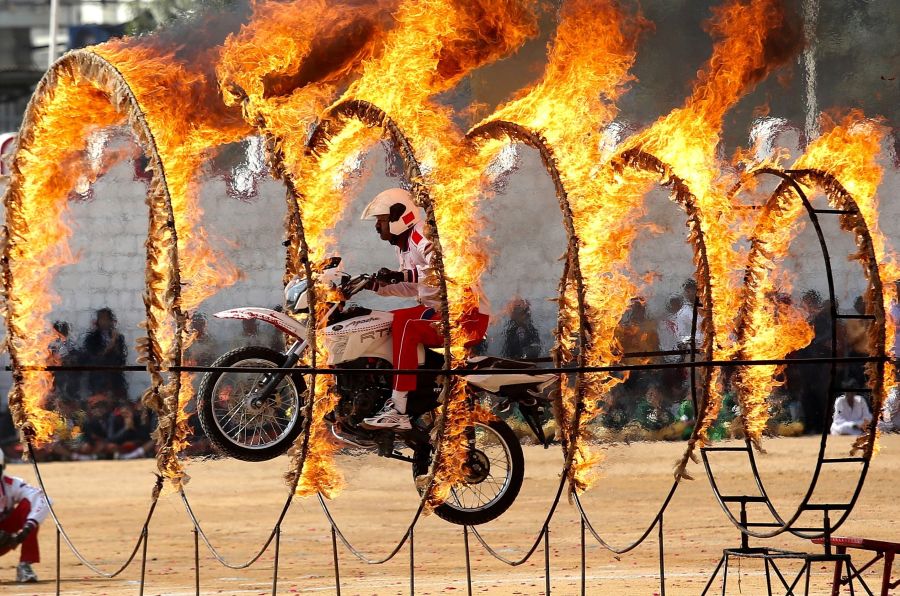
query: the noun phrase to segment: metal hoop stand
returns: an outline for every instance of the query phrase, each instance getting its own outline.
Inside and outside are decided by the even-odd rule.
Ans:
[[[786,197],[802,201],[806,214],[815,229],[825,266],[830,302],[831,336],[829,379],[821,440],[813,475],[804,497],[791,515],[785,517],[774,506],[761,477],[749,433],[743,447],[705,447],[701,449],[703,463],[713,491],[727,517],[741,533],[741,547],[725,549],[722,557],[705,587],[703,594],[708,592],[719,573],[723,569],[722,594],[725,594],[730,558],[763,559],[765,568],[768,593],[772,594],[771,571],[775,574],[787,594],[794,594],[804,580],[804,593],[808,594],[812,565],[819,562],[835,562],[839,567],[846,564],[850,582],[855,579],[871,594],[848,555],[832,552],[831,537],[847,518],[855,505],[867,475],[878,428],[872,423],[861,441],[855,446],[863,452],[859,457],[826,457],[826,450],[836,397],[846,392],[872,394],[873,411],[878,411],[883,398],[883,380],[885,356],[885,315],[883,305],[883,290],[870,233],[856,203],[838,181],[828,174],[814,170],[783,171],[767,168],[756,171],[754,175],[772,175],[781,178],[781,182],[766,204],[758,222],[751,248],[749,264],[765,247],[758,236],[773,215],[779,201]],[[850,314],[838,312],[827,240],[819,222],[820,215],[841,217],[841,229],[854,232],[868,284],[866,296],[868,314]],[[841,362],[837,340],[839,320],[863,319],[876,327],[870,331],[872,357],[869,387],[843,387],[837,370],[848,362]],[[754,494],[723,494],[717,479],[712,454],[743,454],[758,491]],[[836,464],[858,464],[855,489],[849,501],[840,503],[813,500],[823,470]],[[765,539],[777,536],[785,532],[806,539],[821,538],[824,546],[823,554],[811,554],[749,545],[749,538]],[[813,208],[800,183],[822,186],[832,206],[829,210]],[[786,559],[800,560],[804,563],[795,578],[789,583],[775,562]],[[749,309],[742,309],[738,327],[739,343],[748,332]],[[761,520],[748,512],[748,504],[762,505],[767,518]],[[821,523],[798,524],[803,515],[821,513]],[[746,287],[751,273],[748,266],[744,299],[746,306],[750,292]],[[735,504],[739,509],[737,515],[729,508]]]

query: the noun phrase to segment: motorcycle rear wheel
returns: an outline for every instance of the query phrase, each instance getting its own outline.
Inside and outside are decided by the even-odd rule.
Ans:
[[[227,372],[207,372],[203,378],[197,395],[197,411],[201,426],[213,446],[220,452],[237,459],[256,462],[272,459],[286,452],[302,430],[302,412],[307,394],[305,381],[299,373],[287,374],[262,406],[254,408],[245,400],[246,392],[259,383],[263,375],[258,373]],[[284,365],[287,356],[274,350],[259,346],[248,346],[233,350],[219,357],[211,366],[218,367],[278,368]]]
[[[487,523],[499,517],[513,504],[521,488],[524,476],[524,457],[520,443],[510,427],[502,419],[496,418],[488,422],[474,422],[475,450],[470,456],[470,464],[480,466],[487,462],[487,470],[472,474],[473,482],[462,481],[453,486],[446,501],[434,509],[435,514],[452,524],[472,526]],[[414,479],[429,473],[431,454],[420,452],[415,458],[413,469]]]

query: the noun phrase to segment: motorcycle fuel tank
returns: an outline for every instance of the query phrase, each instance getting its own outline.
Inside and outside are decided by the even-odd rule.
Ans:
[[[364,357],[372,357],[382,359],[392,363],[392,338],[391,327],[393,319],[393,313],[372,310],[369,314],[341,321],[325,328],[325,342],[328,352],[328,365],[334,365]]]

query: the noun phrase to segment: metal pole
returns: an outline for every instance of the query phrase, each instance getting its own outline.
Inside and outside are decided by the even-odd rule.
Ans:
[[[58,24],[58,0],[50,0],[49,31],[48,56],[48,68],[54,63],[56,56],[56,48]]]
[[[410,595],[414,596],[415,592],[415,575],[414,552],[414,532],[412,527],[410,527],[409,534],[410,558]]]
[[[660,585],[660,596],[666,596],[665,585],[664,541],[663,522],[663,514],[661,513],[659,517],[658,524],[659,555]]]
[[[61,595],[61,533],[58,524],[56,527],[56,592],[57,596]]]
[[[195,590],[196,596],[200,596],[200,573],[199,550],[199,532],[195,525],[193,532],[194,536],[195,574]]]
[[[148,532],[147,526],[145,525],[142,532],[142,554],[141,571],[139,589],[139,595],[143,596],[144,592],[146,572],[147,554]]]
[[[549,530],[549,524],[545,526],[544,534],[545,576],[545,592],[546,596],[550,596],[551,592],[550,567],[549,540],[550,528]]]
[[[470,555],[468,533],[468,526],[463,525],[463,531],[465,555],[467,586],[467,595],[472,596],[473,592],[471,570]]]
[[[581,572],[581,596],[586,596],[586,524],[583,514],[580,517],[580,544],[581,566],[580,570]]]
[[[275,542],[274,565],[272,595],[276,596],[277,592],[279,559],[280,555],[280,537],[281,533],[280,524],[276,527]]]
[[[336,592],[337,596],[341,596],[341,587],[339,565],[339,560],[337,544],[336,531],[332,524],[331,529],[334,569]]]

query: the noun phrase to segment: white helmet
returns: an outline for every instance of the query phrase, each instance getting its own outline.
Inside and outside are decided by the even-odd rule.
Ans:
[[[0,449],[0,478],[2,478],[4,474],[5,468],[5,455],[2,449]]]
[[[422,220],[420,209],[415,205],[411,193],[401,188],[391,188],[380,193],[367,205],[363,212],[361,219],[365,220],[374,219],[380,215],[390,215],[390,220],[389,230],[392,235],[399,235],[410,229]]]

